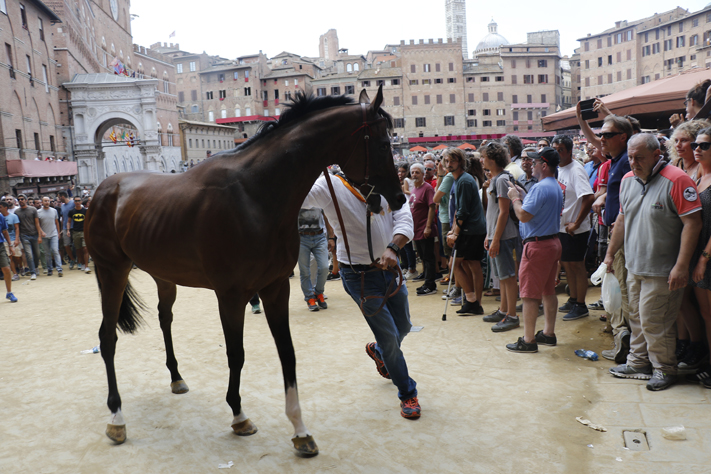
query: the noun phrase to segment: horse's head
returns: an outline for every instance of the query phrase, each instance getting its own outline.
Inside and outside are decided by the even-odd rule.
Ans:
[[[406,198],[401,187],[393,160],[389,131],[392,127],[392,118],[384,111],[380,107],[383,101],[382,86],[380,86],[373,102],[371,103],[365,90],[361,92],[359,101],[361,105],[360,116],[361,127],[353,134],[357,141],[353,153],[342,167],[343,171],[350,180],[358,185],[361,191],[366,198],[370,209],[376,213],[380,211],[380,194],[384,197],[392,210],[398,210],[405,204]]]

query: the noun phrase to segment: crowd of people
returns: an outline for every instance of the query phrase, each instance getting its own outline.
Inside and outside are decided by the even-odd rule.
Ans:
[[[85,216],[92,199],[88,190],[84,188],[77,196],[73,196],[74,184],[65,191],[60,191],[56,197],[45,196],[39,197],[22,194],[16,196],[6,193],[0,198],[0,263],[1,275],[6,287],[6,299],[13,303],[19,301],[12,291],[12,282],[17,282],[24,277],[34,281],[41,272],[51,278],[56,270],[57,277],[63,277],[64,266],[90,274],[89,257],[83,234]]]

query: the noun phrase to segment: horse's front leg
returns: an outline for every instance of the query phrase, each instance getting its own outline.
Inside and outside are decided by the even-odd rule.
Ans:
[[[288,308],[290,288],[288,278],[277,282],[260,291],[260,296],[264,303],[265,313],[269,327],[275,341],[282,366],[285,389],[286,407],[285,411],[287,416],[294,426],[295,434],[292,440],[298,455],[307,457],[318,455],[318,448],[312,436],[307,429],[303,421],[299,402],[296,378],[296,363],[294,350],[289,327]]]
[[[250,296],[237,293],[228,293],[224,294],[218,293],[219,311],[225,339],[228,364],[230,371],[229,383],[226,400],[232,409],[234,418],[231,427],[238,436],[247,436],[257,433],[257,428],[247,416],[241,406],[240,385],[241,371],[244,364],[244,349],[243,342],[244,320],[244,309]]]

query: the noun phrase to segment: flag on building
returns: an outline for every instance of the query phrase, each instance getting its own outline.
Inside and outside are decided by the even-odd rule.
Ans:
[[[110,140],[115,144],[117,143],[117,138],[114,130],[112,128],[111,134],[109,136]]]
[[[176,34],[176,33],[174,30],[169,36],[169,38],[171,38],[175,36]]]

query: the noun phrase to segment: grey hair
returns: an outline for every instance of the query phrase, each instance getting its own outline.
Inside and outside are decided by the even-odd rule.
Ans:
[[[635,146],[641,144],[643,145],[650,151],[660,150],[660,145],[659,141],[653,134],[649,133],[639,133],[634,135],[629,139],[627,143],[628,147]]]
[[[422,158],[423,161],[429,161],[427,160],[434,161],[435,156],[431,153],[426,153]]]
[[[410,167],[410,171],[411,171],[416,168],[420,170],[423,175],[425,172],[424,166],[423,164],[419,162],[414,162],[416,163],[412,163]]]

